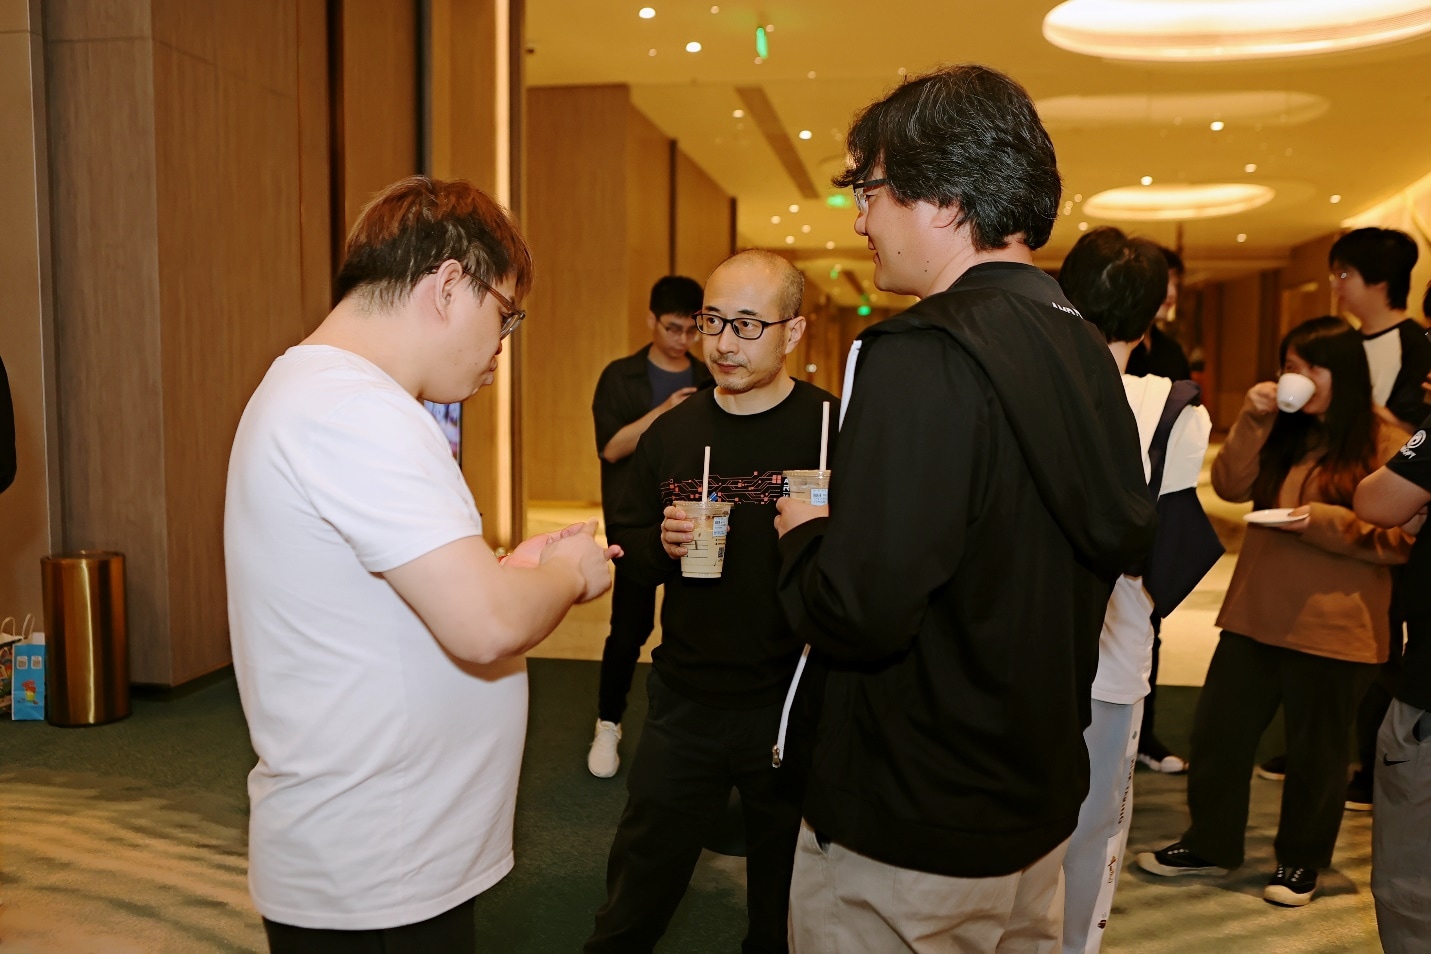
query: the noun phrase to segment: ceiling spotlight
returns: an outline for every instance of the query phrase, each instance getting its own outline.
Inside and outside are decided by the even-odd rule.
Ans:
[[[803,225],[801,229],[802,233],[809,234],[813,228],[807,224]]]
[[[814,363],[808,363],[806,366],[806,372],[812,374],[818,372],[818,366]]]
[[[825,248],[828,250],[834,250],[836,243],[833,241],[827,241],[825,244]]]
[[[773,33],[775,29],[775,25],[773,23],[769,23],[765,25],[765,29],[766,33]]]
[[[651,19],[657,14],[653,7],[643,7],[638,12],[638,16],[643,19]]]
[[[1255,173],[1258,167],[1256,163],[1249,163],[1244,166],[1244,172],[1249,173]]]
[[[1239,243],[1245,243],[1247,239],[1247,233],[1238,233],[1236,236],[1236,241]]]
[[[1340,194],[1333,194],[1330,198],[1330,202],[1333,204],[1339,204],[1342,198]]]
[[[812,134],[811,130],[805,129],[799,131],[798,136],[801,140],[809,140],[812,138]]]
[[[1224,123],[1220,120],[1216,120],[1210,123],[1210,129],[1213,131],[1220,131],[1224,129]]]
[[[798,213],[800,209],[799,204],[792,204],[788,207],[788,211],[792,213]]]
[[[1087,231],[1089,226],[1087,221],[1078,223],[1078,228],[1080,232]]]
[[[710,13],[714,14],[718,14],[720,12],[720,8],[717,4],[710,7]]]
[[[743,109],[735,109],[732,114],[733,118],[739,119],[744,118],[744,113]]]
[[[697,41],[691,41],[686,44],[685,48],[687,52],[694,53],[700,52],[702,48],[701,44]]]
[[[1144,175],[1140,180],[1141,185],[1146,186],[1152,185],[1153,181],[1152,177]]]
[[[807,73],[807,78],[812,80],[816,78],[816,72],[812,70]]]
[[[907,71],[905,67],[901,67],[897,69],[897,75],[902,76],[907,75]]]
[[[754,59],[754,64],[758,66],[763,64],[764,58],[760,56],[756,56]]]
[[[1082,202],[1083,198],[1081,194],[1075,194],[1073,201],[1076,202]]]
[[[787,235],[785,238],[785,242],[787,245],[794,244],[795,240],[794,235]]]
[[[780,224],[781,220],[781,215],[772,215],[771,218],[771,224]]]
[[[1065,201],[1062,211],[1062,214],[1067,215],[1071,214],[1073,207],[1073,201]]]

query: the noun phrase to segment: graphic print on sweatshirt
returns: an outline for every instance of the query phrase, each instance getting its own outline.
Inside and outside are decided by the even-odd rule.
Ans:
[[[711,500],[738,503],[742,502],[767,504],[774,502],[784,495],[783,486],[783,471],[776,470],[750,474],[742,477],[724,477],[713,474],[709,475],[708,490]],[[678,501],[700,500],[701,482],[699,477],[679,481],[668,477],[660,486],[663,503],[668,506]]]

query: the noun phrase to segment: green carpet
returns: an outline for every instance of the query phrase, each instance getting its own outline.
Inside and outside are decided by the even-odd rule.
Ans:
[[[253,762],[233,681],[226,678],[169,701],[137,700],[130,720],[92,729],[58,729],[43,724],[0,722],[0,935],[4,954],[182,954],[263,950],[262,929],[244,888],[246,774]],[[625,766],[614,780],[593,779],[584,768],[594,717],[596,662],[531,660],[531,718],[517,813],[515,871],[478,901],[479,934],[487,951],[515,954],[578,951],[604,895],[604,869],[611,838],[625,798]],[[1256,780],[1246,866],[1225,879],[1163,881],[1125,870],[1103,950],[1107,952],[1370,952],[1378,950],[1368,890],[1370,817],[1348,814],[1326,895],[1302,911],[1273,908],[1259,899],[1270,865],[1280,785]],[[736,951],[745,926],[743,860],[706,853],[660,951],[688,954]],[[1138,773],[1131,851],[1159,847],[1179,835],[1186,822],[1184,778]],[[1159,687],[1159,733],[1169,746],[1184,753],[1197,689]],[[637,678],[621,751],[630,758],[644,717],[644,665]],[[1263,754],[1279,748],[1275,726]]]

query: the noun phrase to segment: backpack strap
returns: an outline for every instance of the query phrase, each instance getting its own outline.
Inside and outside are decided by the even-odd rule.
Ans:
[[[1150,465],[1149,491],[1155,503],[1160,495],[1167,450],[1173,426],[1185,407],[1201,405],[1201,390],[1199,385],[1191,380],[1174,381],[1150,443],[1148,453]]]

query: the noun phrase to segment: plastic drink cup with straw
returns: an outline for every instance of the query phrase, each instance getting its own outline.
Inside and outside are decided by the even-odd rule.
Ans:
[[[710,447],[706,446],[704,458],[701,501],[678,501],[674,504],[694,523],[693,540],[686,544],[687,554],[681,558],[681,573],[686,578],[720,578],[722,574],[730,514],[734,504],[730,502],[709,500]]]
[[[830,403],[823,401],[819,466],[817,470],[785,470],[784,475],[784,488],[786,496],[819,506],[828,506],[828,489],[831,472],[827,467],[828,438]]]

